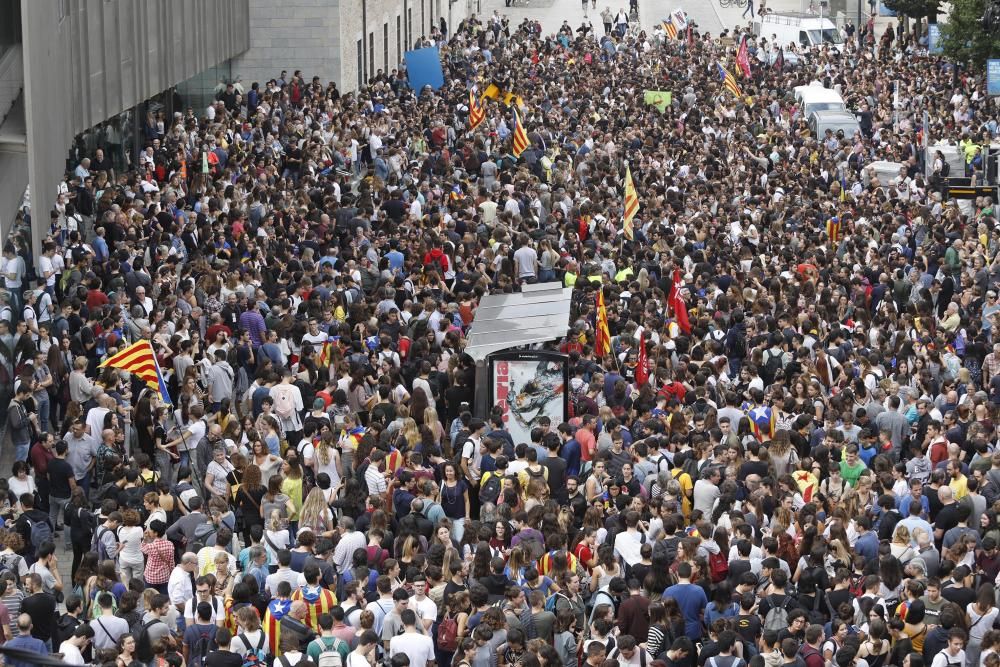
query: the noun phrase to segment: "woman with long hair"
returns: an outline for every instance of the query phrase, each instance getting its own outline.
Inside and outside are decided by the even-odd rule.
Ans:
[[[858,657],[864,659],[870,667],[883,667],[892,647],[888,639],[888,630],[885,622],[880,619],[872,619],[869,624],[868,636],[860,645],[858,651]]]
[[[284,478],[281,485],[281,491],[290,499],[293,506],[293,512],[288,516],[292,533],[296,534],[299,515],[303,502],[304,483],[302,470],[299,460],[290,453],[282,465],[282,474]]]
[[[334,536],[336,527],[333,515],[325,500],[322,490],[317,487],[312,489],[305,500],[299,513],[299,530],[310,530],[318,537],[326,537],[330,538]]]
[[[100,606],[95,603],[96,597],[101,593],[106,592],[112,594],[115,610],[121,597],[127,590],[125,585],[120,581],[116,572],[115,562],[110,559],[99,563],[95,574],[87,585],[91,613],[90,618],[97,618],[101,613]]]
[[[241,513],[243,521],[243,540],[246,545],[251,544],[250,533],[252,527],[258,525],[263,526],[264,521],[261,515],[261,504],[267,490],[263,483],[260,469],[256,464],[249,463],[244,470],[243,477],[235,498],[235,505]]]
[[[291,543],[291,536],[287,522],[281,515],[280,510],[274,509],[269,514],[264,532],[262,541],[268,556],[268,562],[271,573],[276,572],[278,565],[277,553],[282,550],[288,549]]]
[[[608,585],[613,578],[619,577],[623,576],[622,568],[615,555],[613,546],[610,544],[604,544],[597,548],[597,562],[592,571],[590,582],[590,591],[593,593]]]
[[[983,639],[987,631],[991,629],[1000,612],[995,603],[995,593],[993,584],[985,581],[977,590],[976,601],[967,605],[965,610],[966,620],[969,628],[968,639],[965,649],[967,658],[967,664],[978,665],[983,646]]]
[[[120,636],[117,644],[118,650],[118,654],[116,658],[116,667],[129,667],[136,661],[136,648],[137,646],[135,637],[131,634],[126,633]]]
[[[91,552],[92,541],[96,520],[90,510],[90,506],[83,487],[77,486],[72,493],[70,502],[65,511],[65,521],[69,528],[73,552],[73,557],[71,569],[71,578],[75,578],[85,553]]]
[[[267,486],[270,479],[276,474],[280,474],[281,459],[270,451],[269,446],[265,441],[260,438],[258,432],[254,431],[248,435],[250,443],[250,449],[249,464],[257,466],[260,472],[261,484]]]
[[[470,597],[468,591],[459,591],[452,594],[446,602],[447,608],[442,617],[443,621],[453,621],[457,624],[456,635],[456,642],[461,646],[467,634],[467,625],[471,610]],[[453,663],[454,653],[438,648],[437,653],[441,660],[437,663],[443,666]],[[456,650],[456,654],[462,652]]]
[[[532,564],[532,560],[523,547],[517,546],[510,550],[504,573],[507,578],[517,586],[523,586],[525,582],[525,572]]]
[[[324,432],[317,446],[313,461],[314,468],[317,479],[321,473],[326,473],[330,480],[330,487],[336,489],[341,485],[344,474],[340,452],[336,447],[336,435],[331,431]]]
[[[459,475],[459,468],[451,461],[447,461],[441,466],[442,480],[440,490],[440,503],[446,517],[451,520],[454,537],[456,541],[461,542],[464,532],[466,522],[471,514],[471,507],[469,486],[463,475]]]

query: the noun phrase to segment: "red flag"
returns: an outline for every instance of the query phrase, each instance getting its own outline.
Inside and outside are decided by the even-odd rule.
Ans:
[[[644,333],[640,335],[637,366],[636,365],[635,376],[636,382],[640,387],[648,383],[649,376],[648,361]]]
[[[691,23],[689,22],[686,29],[687,33],[688,49],[693,48],[694,44],[694,36]]]
[[[747,42],[747,37],[744,35],[737,50],[736,61],[738,67],[744,77],[750,77],[751,73]]]
[[[681,276],[679,268],[674,270],[671,291],[669,297],[669,304],[674,313],[674,316],[678,325],[684,333],[691,334],[691,325],[688,317],[686,305],[680,294],[680,282]]]

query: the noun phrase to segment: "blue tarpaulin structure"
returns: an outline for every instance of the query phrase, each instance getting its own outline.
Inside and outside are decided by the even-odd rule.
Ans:
[[[440,89],[444,84],[444,79],[439,50],[436,46],[422,49],[407,51],[404,56],[407,69],[408,81],[411,88],[419,92],[426,84],[435,90]]]

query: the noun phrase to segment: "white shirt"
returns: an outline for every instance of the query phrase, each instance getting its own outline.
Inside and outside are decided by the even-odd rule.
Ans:
[[[223,599],[219,596],[213,596],[211,623],[217,623],[220,619],[224,617],[225,611]],[[184,617],[186,624],[190,625],[195,622],[195,609],[194,598],[188,599],[184,607]]]
[[[171,573],[168,583],[168,595],[172,605],[181,604],[193,598],[194,594],[190,573],[183,569],[181,565],[177,565]]]
[[[410,667],[426,667],[427,663],[435,659],[433,640],[428,636],[409,631],[391,638],[389,647],[390,657],[400,654],[406,654],[410,660]]]
[[[933,659],[931,667],[947,667],[950,665],[956,665],[958,666],[965,665],[966,661],[965,650],[960,650],[957,655],[953,655],[946,649],[940,651]]]
[[[85,665],[84,659],[79,649],[70,641],[68,640],[62,642],[59,648],[59,652],[63,655],[63,662],[70,665]]]
[[[425,596],[423,600],[417,600],[415,597],[411,599],[410,607],[424,623],[425,628],[429,629],[438,616],[438,608],[435,602],[428,597]]]

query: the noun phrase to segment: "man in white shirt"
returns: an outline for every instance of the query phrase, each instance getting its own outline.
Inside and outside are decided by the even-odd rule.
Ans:
[[[435,661],[434,645],[433,641],[429,636],[419,633],[416,627],[417,621],[417,613],[411,609],[404,609],[400,614],[400,618],[404,627],[403,633],[392,637],[389,642],[389,652],[390,658],[401,653],[407,655],[410,661],[410,667],[434,667]]]
[[[195,573],[197,569],[197,555],[191,552],[183,554],[180,564],[175,566],[168,581],[168,594],[170,601],[179,611],[183,613],[185,604],[195,596]]]
[[[625,515],[626,530],[616,535],[614,543],[614,552],[630,566],[634,566],[642,560],[641,553],[641,547],[645,540],[645,535],[639,529],[639,514],[634,511],[628,511]]]
[[[425,630],[429,632],[438,615],[438,608],[435,602],[426,596],[427,582],[424,574],[418,574],[413,581],[413,589],[414,595],[410,602],[410,606],[416,613]]]
[[[966,655],[964,649],[967,635],[965,631],[958,627],[953,627],[948,633],[948,644],[946,648],[938,652],[933,659],[930,667],[960,667],[966,664]]]
[[[186,601],[183,612],[185,623],[190,626],[195,623],[195,612],[200,602],[205,602],[210,604],[212,608],[211,622],[222,628],[225,623],[225,610],[223,599],[219,596],[213,595],[212,587],[207,576],[201,576],[196,579],[195,596]]]
[[[72,665],[84,665],[86,664],[82,655],[82,651],[93,639],[95,635],[93,628],[89,625],[84,623],[78,626],[74,631],[71,637],[63,641],[60,645],[58,650],[63,656],[62,660],[65,664]]]

